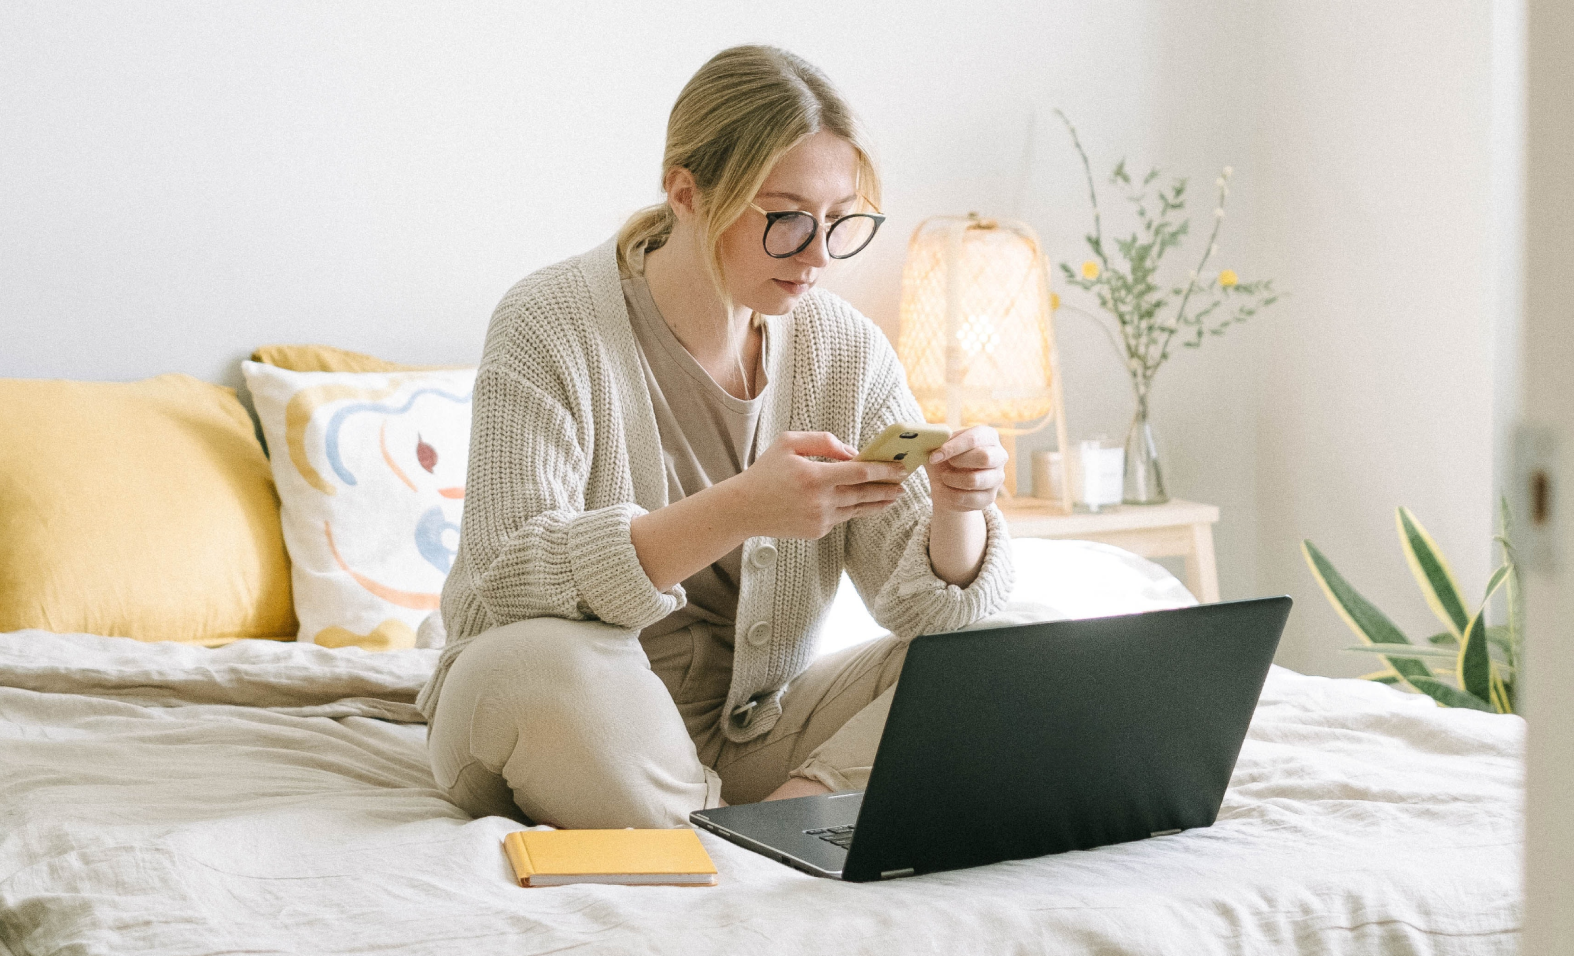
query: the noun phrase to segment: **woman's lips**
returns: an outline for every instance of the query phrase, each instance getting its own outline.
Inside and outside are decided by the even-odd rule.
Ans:
[[[772,280],[790,295],[800,295],[806,292],[810,287],[810,283],[796,283],[778,279]]]

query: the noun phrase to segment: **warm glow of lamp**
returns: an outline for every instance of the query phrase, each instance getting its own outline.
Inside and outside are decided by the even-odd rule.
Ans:
[[[985,423],[999,428],[1008,451],[1013,451],[1014,437],[1054,423],[1061,450],[1067,447],[1057,356],[1054,342],[1049,269],[1032,229],[1022,222],[982,219],[973,214],[966,217],[942,216],[924,220],[911,238],[903,273],[898,354],[907,372],[909,385],[929,421],[943,421],[955,428]],[[1015,455],[1007,467],[1007,492],[1015,493]],[[1062,480],[1063,507],[1070,511],[1069,481]],[[1017,427],[1038,420],[1033,427]]]

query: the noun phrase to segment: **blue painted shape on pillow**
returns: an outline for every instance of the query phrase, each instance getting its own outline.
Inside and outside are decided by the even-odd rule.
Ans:
[[[418,521],[415,530],[415,540],[418,551],[425,560],[446,575],[449,571],[457,552],[444,543],[442,537],[444,530],[452,528],[456,534],[460,531],[459,526],[447,520],[440,506],[426,511]]]
[[[434,394],[459,404],[469,403],[474,392],[460,396],[437,388],[427,388],[414,391],[402,405],[397,407],[384,403],[357,403],[343,407],[335,413],[328,424],[325,443],[325,453],[333,470],[344,483],[352,486],[358,484],[355,478],[342,461],[339,451],[339,431],[345,419],[356,413],[368,411],[379,411],[391,416],[407,413],[418,398],[428,394]]]

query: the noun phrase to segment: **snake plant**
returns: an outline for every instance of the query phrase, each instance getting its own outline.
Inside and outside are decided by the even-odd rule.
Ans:
[[[1523,639],[1523,594],[1511,538],[1511,515],[1506,497],[1500,503],[1499,532],[1493,539],[1502,551],[1503,561],[1490,577],[1481,602],[1473,609],[1467,604],[1455,576],[1430,535],[1406,507],[1397,508],[1396,525],[1407,562],[1432,611],[1446,629],[1415,645],[1385,614],[1352,587],[1310,540],[1303,541],[1303,552],[1313,574],[1338,613],[1364,643],[1345,650],[1381,656],[1387,667],[1364,677],[1428,695],[1441,705],[1499,713],[1514,713],[1517,705],[1516,680]],[[1487,609],[1497,591],[1506,587],[1507,621],[1499,626],[1486,624]]]

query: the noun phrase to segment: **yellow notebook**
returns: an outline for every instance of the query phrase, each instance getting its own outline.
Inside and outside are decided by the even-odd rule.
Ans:
[[[715,885],[717,870],[693,829],[637,829],[588,830],[530,830],[507,833],[503,841],[505,851],[522,887],[580,883]]]

